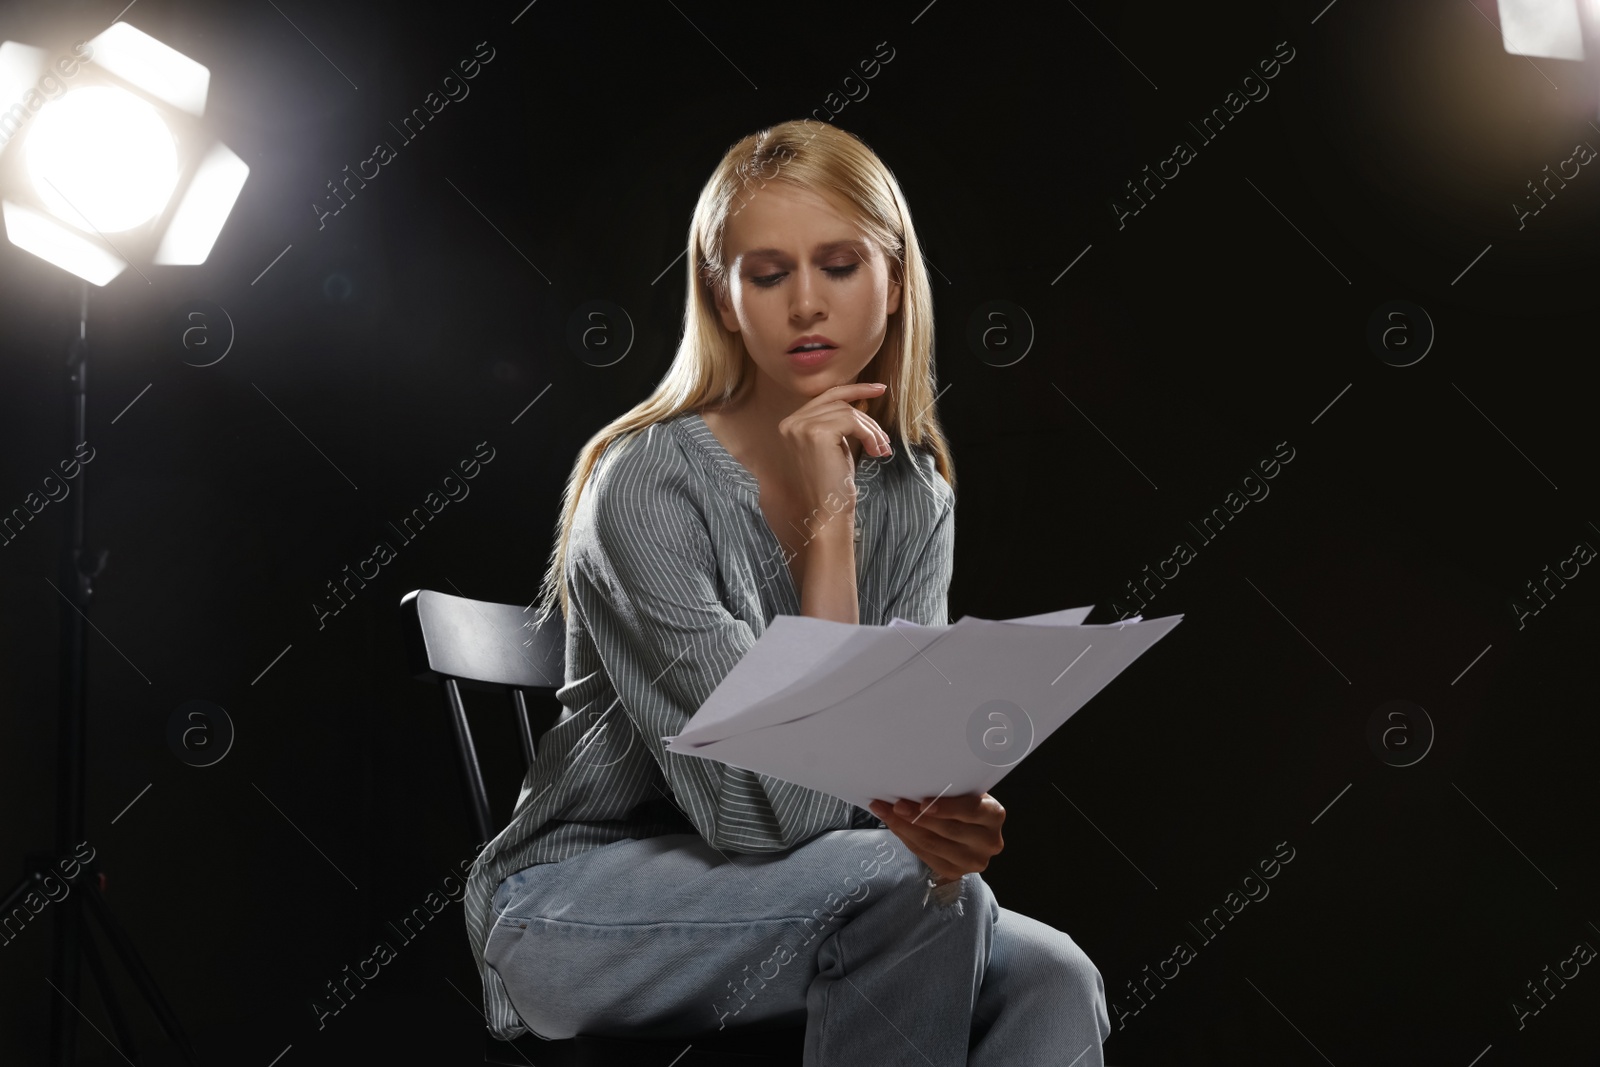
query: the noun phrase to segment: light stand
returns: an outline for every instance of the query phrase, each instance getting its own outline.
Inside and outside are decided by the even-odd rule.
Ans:
[[[16,139],[27,153],[26,182],[14,150],[0,167],[0,215],[10,242],[78,276],[76,329],[68,350],[70,449],[87,441],[89,284],[106,285],[139,257],[158,264],[201,264],[207,259],[250,169],[200,127],[210,75],[204,66],[120,21],[53,62],[43,49],[0,41],[0,95],[21,94],[0,144],[0,154]],[[81,464],[67,514],[58,589],[69,605],[61,611],[55,851],[28,855],[25,873],[0,905],[0,922],[19,910],[26,920],[54,900],[50,1064],[68,1067],[75,1061],[80,957],[87,963],[124,1058],[138,1065],[132,1033],[83,915],[91,914],[162,1028],[192,1067],[200,1064],[179,1021],[103,897],[107,882],[92,853],[85,862],[74,851],[85,838],[87,723],[87,610],[108,553],[84,548],[87,473]],[[59,900],[48,894],[48,878],[65,882],[69,889]]]
[[[162,1027],[192,1067],[200,1067],[191,1044],[126,932],[119,926],[103,896],[106,880],[94,859],[80,865],[75,878],[63,879],[61,864],[69,861],[78,842],[84,841],[87,728],[87,613],[92,596],[92,582],[104,568],[108,552],[102,549],[89,555],[84,546],[86,470],[81,468],[67,515],[58,586],[71,608],[61,611],[55,851],[29,855],[26,872],[0,905],[0,916],[9,916],[31,891],[42,896],[46,876],[67,882],[70,891],[55,904],[52,982],[58,995],[51,1000],[51,1065],[62,1067],[74,1064],[80,953],[87,962],[123,1054],[134,1064],[139,1062],[132,1035],[93,939],[85,935],[83,906],[91,913]],[[88,282],[79,280],[77,328],[68,349],[70,427],[69,451],[87,439]]]

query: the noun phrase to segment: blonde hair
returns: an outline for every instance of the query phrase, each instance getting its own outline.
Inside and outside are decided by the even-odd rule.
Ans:
[[[613,440],[711,403],[727,401],[743,384],[750,367],[741,336],[725,329],[717,311],[716,293],[726,291],[727,271],[722,248],[729,218],[772,179],[853,205],[854,220],[874,239],[889,260],[891,276],[902,283],[900,308],[889,316],[884,342],[858,379],[888,383],[883,395],[855,402],[855,406],[877,422],[904,453],[914,444],[932,452],[938,472],[954,490],[955,480],[951,453],[936,414],[931,288],[905,197],[891,172],[862,140],[830,124],[807,119],[780,123],[747,136],[730,147],[703,188],[691,219],[687,261],[689,296],[685,306],[684,333],[671,366],[651,395],[600,429],[582,446],[567,484],[555,542],[541,588],[538,625],[547,621],[558,602],[564,619],[569,609],[565,570],[573,521],[581,494],[600,456]]]

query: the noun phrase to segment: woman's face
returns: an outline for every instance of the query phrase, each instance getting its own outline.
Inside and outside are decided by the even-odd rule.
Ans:
[[[901,285],[890,277],[888,260],[873,240],[833,200],[776,180],[749,194],[744,207],[730,218],[723,242],[729,289],[717,299],[721,318],[726,329],[739,333],[757,369],[782,389],[810,398],[835,385],[853,382],[879,350],[887,332],[887,317],[899,309]],[[836,346],[820,358],[798,359],[789,353],[801,338],[818,334]]]

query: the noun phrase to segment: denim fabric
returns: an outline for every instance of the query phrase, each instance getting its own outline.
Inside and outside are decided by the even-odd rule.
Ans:
[[[494,923],[484,952],[524,1025],[552,1040],[580,1034],[685,1037],[733,1026],[804,1022],[806,1067],[864,1064],[1103,1067],[1101,1044],[1111,1034],[1103,981],[1098,969],[1067,934],[999,905],[981,876],[969,873],[949,906],[927,898],[925,867],[885,828],[827,831],[786,852],[723,854],[694,833],[615,841],[562,861],[534,866],[505,878],[492,897]]]

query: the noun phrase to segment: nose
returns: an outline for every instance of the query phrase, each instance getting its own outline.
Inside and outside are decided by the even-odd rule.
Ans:
[[[799,321],[810,321],[826,314],[826,302],[814,270],[808,269],[797,272],[796,283],[792,288],[791,316]]]

